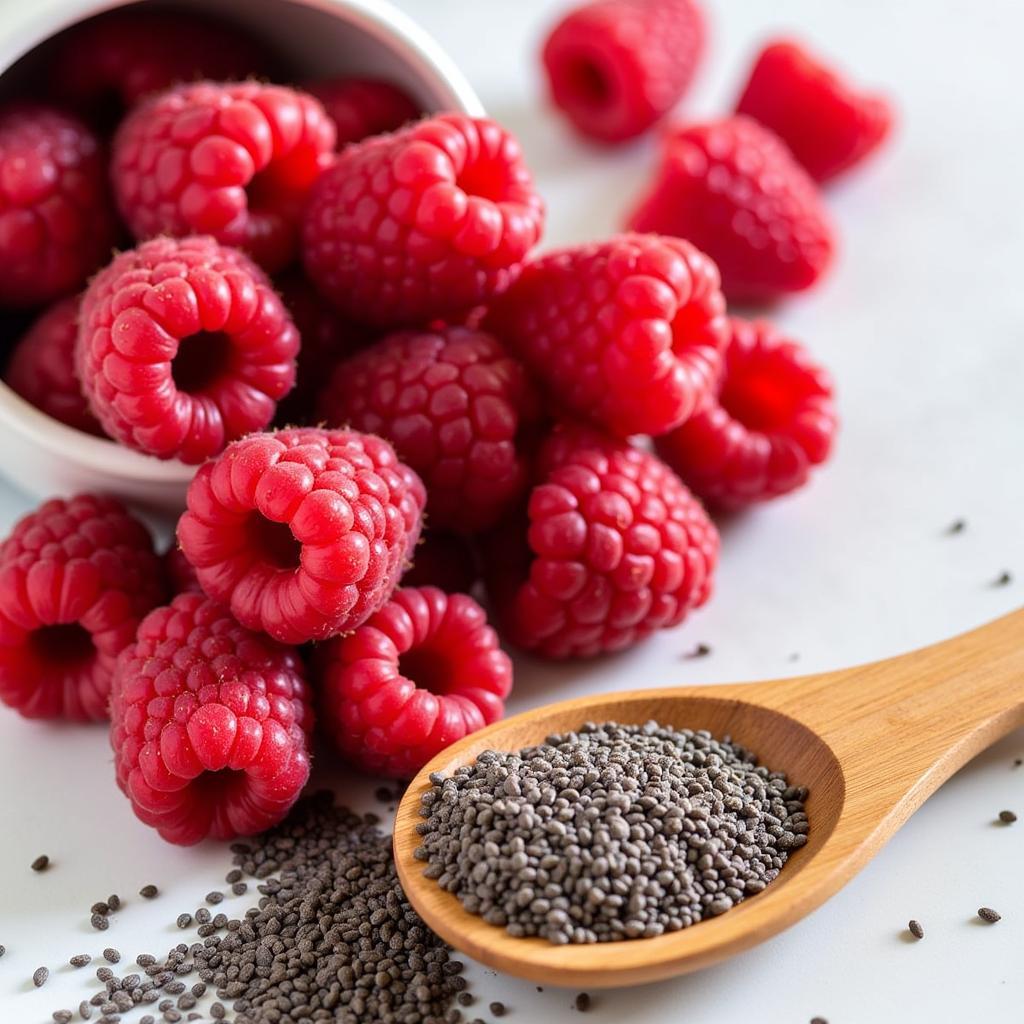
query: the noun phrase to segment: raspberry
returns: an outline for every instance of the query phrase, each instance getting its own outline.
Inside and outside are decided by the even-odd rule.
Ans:
[[[338,149],[373,135],[394,131],[420,116],[419,108],[406,93],[393,84],[379,79],[342,76],[336,78],[306,82],[304,88],[322,103],[336,130]]]
[[[318,415],[330,425],[345,425],[389,439],[402,459],[423,478],[429,497],[428,512],[432,525],[470,532],[492,525],[519,496],[526,484],[526,466],[517,445],[523,432],[538,416],[535,397],[522,367],[488,334],[461,327],[446,327],[433,332],[399,332],[339,365],[318,400]]]
[[[301,342],[297,358],[295,387],[278,406],[276,422],[282,426],[316,424],[314,408],[317,393],[330,377],[336,365],[366,345],[369,339],[365,329],[343,318],[316,290],[304,275],[292,271],[276,280],[275,284],[297,328]]]
[[[160,557],[169,592],[173,595],[189,592],[202,592],[195,570],[173,539],[169,546]]]
[[[133,6],[79,23],[58,38],[48,65],[49,84],[61,102],[104,124],[115,125],[126,111],[147,95],[180,82],[189,82],[204,77],[216,80],[241,79],[267,70],[269,61],[263,47],[242,32],[236,24],[178,10],[172,13],[156,12]]]
[[[139,620],[165,597],[160,570],[148,531],[114,499],[84,494],[67,500],[51,499],[20,520],[0,547],[0,700],[27,718],[105,719],[116,658],[133,639]]]
[[[432,528],[426,532],[411,555],[412,563],[402,576],[401,584],[405,587],[435,586],[447,593],[470,592],[479,579],[476,556],[466,537]]]
[[[893,108],[885,97],[856,89],[820,60],[795,42],[784,40],[767,45],[757,58],[736,107],[737,112],[753,118],[778,134],[812,177],[819,181],[831,178],[861,161],[880,146],[890,134],[894,119]]]
[[[18,103],[0,110],[0,306],[21,307],[46,303],[80,287],[109,254],[115,239],[116,225],[109,196],[102,148],[93,133],[79,120],[60,111],[38,104]]]
[[[308,735],[312,727],[311,696],[297,652],[241,627],[224,607],[198,593],[186,593],[150,613],[139,626],[137,638],[118,659],[111,704],[111,738],[118,784],[129,798],[136,816],[170,842],[187,846],[205,838],[224,839],[261,832],[280,821],[298,797],[309,775]]]
[[[544,211],[515,139],[492,121],[448,114],[415,123],[405,129],[349,146],[314,185],[304,219],[303,256],[307,272],[322,293],[351,318],[379,326],[418,326],[433,319],[454,317],[503,291],[517,275],[522,261],[541,235]]]
[[[114,138],[111,173],[120,212],[136,238],[142,239],[165,233],[178,236],[200,233],[213,235],[220,243],[244,247],[269,273],[287,266],[298,254],[300,214],[311,185],[330,160],[335,140],[334,128],[317,99],[288,88],[250,82],[227,84],[200,82],[162,92],[135,108],[126,118]]]
[[[178,523],[178,540],[206,593],[229,604],[239,622],[289,644],[321,639],[356,628],[388,599],[419,536],[425,492],[417,475],[399,461],[388,442],[352,431],[297,428],[247,437],[232,444],[221,456],[201,467],[187,491],[188,510]]]
[[[74,354],[77,332],[78,296],[72,296],[58,301],[41,315],[18,342],[12,354],[4,376],[6,383],[24,399],[49,416],[79,431],[100,436],[104,433],[90,410],[74,368]]]
[[[323,698],[324,728],[345,758],[368,773],[409,779],[437,753],[464,736],[502,718],[505,699],[512,687],[512,662],[502,650],[482,608],[466,594],[446,594],[433,587],[399,589],[382,609],[351,635],[330,641],[318,653],[319,685]]]
[[[724,507],[738,506],[775,497],[798,488],[807,481],[811,467],[827,460],[837,426],[831,381],[826,371],[814,363],[801,345],[785,337],[765,322],[750,322],[733,317],[730,321],[731,334],[719,396],[677,430],[656,441],[659,453],[699,495]]]
[[[76,357],[78,373],[92,408],[107,434],[123,443],[158,457],[196,464],[222,450],[227,442],[270,423],[278,401],[293,385],[299,337],[285,309],[262,272],[240,252],[218,245],[212,238],[200,236],[183,239],[157,238],[119,255],[90,284],[82,301]]]
[[[661,166],[650,189],[627,223],[632,230],[658,232],[687,238],[717,262],[724,291],[730,300],[770,300],[783,294],[807,289],[817,282],[831,263],[835,246],[830,222],[816,185],[773,133],[748,118],[740,116],[678,130],[667,138]]]
[[[692,245],[680,239],[624,235],[546,255],[527,265],[521,277],[492,308],[486,323],[546,386],[552,398],[571,414],[590,419],[614,434],[662,433],[684,421],[709,392],[719,371],[726,327],[725,306],[715,265]]]
[[[718,535],[713,524],[676,475],[653,455],[576,426],[556,431],[540,450],[538,482],[530,495],[525,522],[508,523],[485,549],[487,585],[511,640],[526,649],[554,658],[582,657],[626,649],[658,629],[679,624],[690,609],[702,605],[710,595],[718,548]]]
[[[686,93],[703,52],[706,37],[703,15],[694,0],[598,0],[573,9],[553,30],[544,45],[543,58],[552,99],[582,134],[604,142],[620,142],[643,133],[667,113]]]

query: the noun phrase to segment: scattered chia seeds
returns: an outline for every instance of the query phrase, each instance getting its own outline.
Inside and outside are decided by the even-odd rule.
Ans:
[[[982,907],[978,909],[977,914],[979,918],[989,924],[993,924],[1001,920],[1001,915],[993,909],[986,907]]]
[[[221,903],[225,897],[222,891],[211,891],[205,896],[205,900],[208,904],[215,905]]]
[[[187,929],[192,923],[192,915],[187,913],[181,913],[176,920],[176,924],[179,929]]]
[[[458,897],[466,909],[517,937],[541,936],[556,944],[607,941],[657,936],[723,913],[776,878],[790,852],[807,842],[806,789],[789,786],[784,775],[758,766],[752,754],[727,739],[719,741],[705,731],[675,730],[650,722],[643,726],[587,723],[577,732],[551,736],[543,744],[513,753],[486,751],[450,776],[432,775],[433,787],[422,796],[419,859],[427,862],[424,874]]]
[[[684,654],[684,658],[689,659],[696,659],[708,656],[712,650],[708,644],[702,642],[697,644],[695,647],[688,652]]]
[[[121,954],[117,949],[109,947],[103,950],[103,957],[108,963],[115,964],[119,962],[121,958]]]
[[[50,865],[50,860],[48,856],[43,854],[33,860],[30,866],[34,872],[42,872],[48,869]]]
[[[574,1005],[576,1010],[580,1012],[586,1012],[590,1010],[592,1003],[590,995],[585,992],[581,992],[576,996]]]
[[[105,916],[110,913],[110,907],[106,901],[98,901],[91,906],[90,911],[93,914],[97,914]]]
[[[101,931],[107,930],[109,927],[109,921],[106,915],[104,915],[97,913],[93,913],[90,919],[90,923],[94,929]]]
[[[84,1020],[89,1020],[92,1015],[92,1008],[88,1001],[84,1000],[80,1002],[78,1009],[79,1016]]]
[[[46,966],[41,966],[34,971],[32,975],[32,981],[34,986],[38,988],[44,985],[48,979],[49,975],[49,970]]]
[[[499,1001],[489,1003],[489,1009],[492,1015],[496,1017],[501,1017],[505,1015],[506,1009],[505,1005]]]
[[[999,812],[998,818],[1001,823],[1006,825],[1011,824],[1017,821],[1017,816],[1013,811],[1007,810],[1003,810]]]
[[[65,1009],[60,1009],[52,1012],[52,1018],[55,1024],[69,1024],[74,1015],[72,1011]]]
[[[69,959],[69,963],[72,967],[79,968],[86,966],[91,962],[91,955],[82,953],[84,954],[76,954]]]
[[[919,940],[924,938],[924,930],[921,924],[917,920],[911,919],[908,924],[908,930],[914,938]]]
[[[0,944],[0,958],[1,958],[5,955],[6,951],[6,947],[2,944]]]
[[[139,895],[146,899],[153,899],[159,895],[158,887],[152,884],[148,884],[139,889]]]
[[[231,884],[232,893],[237,896],[244,895],[248,889],[247,883],[243,881],[237,881]]]
[[[1008,586],[1013,580],[1012,574],[1008,571],[1004,571],[991,583],[995,587],[999,587]]]
[[[965,519],[960,518],[953,521],[946,530],[947,535],[956,535],[962,533],[967,528],[967,523]]]

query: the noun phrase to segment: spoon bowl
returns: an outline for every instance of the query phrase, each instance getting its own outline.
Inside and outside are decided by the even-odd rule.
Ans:
[[[394,841],[397,870],[409,899],[428,925],[455,949],[495,969],[538,982],[564,986],[611,987],[645,983],[705,967],[767,939],[807,915],[845,884],[884,844],[932,791],[975,754],[1024,721],[1024,611],[1018,611],[981,629],[930,648],[869,665],[794,679],[751,684],[649,690],[592,696],[541,707],[499,722],[449,747],[424,767],[407,789],[396,814]],[[640,724],[652,720],[677,728],[704,729],[719,737],[727,736],[755,753],[762,764],[786,773],[790,784],[807,787],[808,843],[792,853],[777,879],[764,890],[721,915],[682,930],[653,938],[603,943],[555,946],[540,938],[516,938],[463,909],[457,898],[423,876],[423,864],[412,855],[419,842],[420,803],[432,772],[449,773],[489,749],[512,751],[541,742],[550,734],[575,730],[586,720]]]

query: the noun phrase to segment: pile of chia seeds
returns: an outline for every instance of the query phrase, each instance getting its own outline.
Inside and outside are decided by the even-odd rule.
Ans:
[[[650,937],[681,929],[726,911],[775,880],[790,852],[807,842],[806,789],[788,786],[785,775],[758,765],[753,755],[727,738],[719,741],[705,731],[675,730],[651,722],[642,725],[584,724],[578,732],[551,736],[543,744],[511,753],[488,751],[447,777],[436,773],[422,803],[421,844],[415,855],[427,863],[424,874],[458,897],[466,909],[517,937],[540,936],[555,944],[600,942]]]
[[[96,972],[104,988],[81,1005],[79,1015],[95,1024],[109,1024],[136,1005],[153,1006],[139,1024],[196,1020],[204,1015],[197,1007],[215,993],[217,1000],[205,1010],[214,1020],[244,1024],[277,1024],[318,1021],[350,1024],[455,1024],[464,1018],[455,1005],[471,1003],[461,963],[450,958],[450,948],[424,924],[404,896],[393,863],[391,839],[376,827],[376,815],[361,817],[335,805],[331,793],[321,793],[299,802],[282,825],[252,840],[232,846],[234,868],[226,877],[236,895],[242,895],[243,874],[259,879],[260,902],[237,919],[201,908],[176,920],[181,929],[197,926],[198,941],[179,944],[160,959],[144,953],[135,958],[140,971],[120,976],[106,966]],[[72,1020],[71,1011],[55,1011],[54,1020]],[[207,903],[221,903],[222,892],[208,894]],[[113,948],[104,954],[109,963],[121,959]],[[84,965],[90,957],[75,957]]]

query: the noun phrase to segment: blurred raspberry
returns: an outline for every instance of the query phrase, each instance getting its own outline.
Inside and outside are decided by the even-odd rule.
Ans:
[[[200,594],[186,593],[150,613],[139,626],[137,639],[119,658],[113,691],[111,736],[117,780],[140,820],[153,827],[169,842],[188,846],[208,837],[220,840],[262,832],[282,819],[299,795],[309,776],[308,735],[312,727],[311,697],[297,652],[241,627],[224,607]]]
[[[453,742],[503,717],[504,701],[512,687],[512,662],[502,650],[481,606],[465,594],[446,594],[433,587],[399,589],[388,603],[352,635],[331,640],[318,651],[319,689],[323,697],[323,726],[345,758],[368,773],[409,779],[431,758]]]
[[[178,523],[178,540],[206,593],[226,603],[242,624],[288,644],[323,639],[355,628],[387,601],[417,541],[426,494],[417,475],[398,460],[388,442],[352,431],[297,428],[246,437],[200,468],[187,493],[188,510]]]
[[[21,307],[43,304],[81,288],[87,277],[109,256],[118,229],[109,197],[104,154],[97,138],[80,120],[59,110],[34,103],[16,103],[0,109],[0,306]]]
[[[775,497],[805,485],[812,467],[827,460],[837,427],[831,380],[825,370],[815,364],[804,348],[764,322],[751,323],[734,317],[730,322],[731,335],[726,354],[726,365],[718,396],[680,428],[657,441],[658,452],[699,495],[722,506],[735,507]]]
[[[378,327],[417,326],[462,314],[504,290],[519,272],[520,264],[541,236],[544,209],[514,138],[492,121],[450,113],[418,122],[390,135],[378,136],[349,146],[317,181],[306,209],[302,252],[307,272],[321,292],[347,316]]]
[[[379,79],[342,76],[337,78],[308,81],[302,86],[321,102],[335,126],[338,149],[367,137],[396,130],[420,116],[421,111],[408,95],[392,83]]]
[[[52,499],[18,521],[0,548],[0,700],[29,718],[106,719],[111,683],[117,656],[133,640],[139,620],[165,597],[163,579],[148,530],[114,499],[85,494],[66,500]]]

